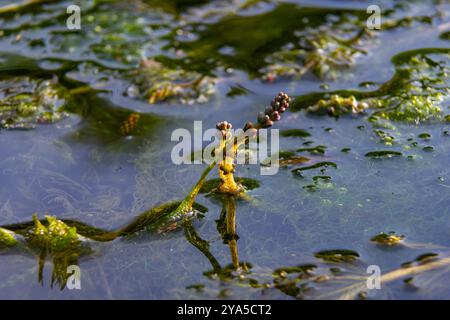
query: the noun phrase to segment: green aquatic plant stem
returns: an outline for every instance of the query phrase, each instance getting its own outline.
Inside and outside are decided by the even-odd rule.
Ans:
[[[206,178],[211,170],[216,166],[216,162],[214,160],[213,162],[209,164],[207,168],[205,169],[197,182],[191,190],[187,196],[180,204],[174,212],[174,216],[178,214],[182,215],[191,212],[195,199],[199,192],[205,182]]]
[[[210,251],[209,242],[201,238],[193,226],[191,221],[186,221],[184,225],[184,229],[186,240],[201,252],[209,261],[215,273],[220,273],[222,268],[220,264],[213,254]]]
[[[159,230],[158,227],[163,227],[168,224],[176,222],[188,216],[194,211],[196,206],[195,199],[203,185],[209,172],[216,166],[216,162],[212,162],[204,171],[197,182],[184,200],[179,203],[175,202],[171,202],[149,210],[141,214],[136,218],[125,226],[111,231],[94,228],[78,222],[66,220],[62,221],[47,217],[45,222],[51,226],[57,223],[60,228],[67,228],[70,239],[75,240],[75,235],[82,236],[87,239],[102,242],[108,242],[114,240],[119,237],[135,233],[144,229]],[[35,215],[32,222],[0,228],[0,245],[9,246],[15,245],[17,241],[14,236],[17,234],[26,235],[31,228],[34,228],[35,242],[42,240],[42,245],[48,247],[48,230]],[[58,237],[56,244],[61,244]]]
[[[189,216],[195,210],[195,200],[198,194],[206,180],[206,178],[211,170],[216,166],[216,162],[212,161],[205,169],[197,182],[186,197],[178,204],[175,202],[169,203],[145,212],[121,229],[115,231],[109,232],[101,236],[107,241],[113,240],[118,237],[128,235],[144,229],[153,229],[159,232],[164,230],[158,227],[168,226],[172,224],[177,223],[184,218]]]
[[[231,194],[235,195],[240,193],[242,191],[242,187],[238,184],[236,182],[234,178],[235,165],[234,162],[236,156],[238,145],[236,138],[231,138],[232,144],[231,148],[228,147],[231,142],[225,142],[225,137],[228,133],[227,131],[222,141],[223,147],[221,146],[222,150],[226,150],[223,159],[218,163],[219,175],[221,182],[217,190],[220,193],[227,194]]]

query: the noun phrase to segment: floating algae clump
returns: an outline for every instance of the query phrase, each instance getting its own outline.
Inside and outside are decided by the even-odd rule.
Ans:
[[[32,129],[38,124],[54,123],[62,118],[67,114],[61,110],[68,103],[68,91],[58,84],[50,80],[37,80],[26,77],[19,78],[0,81],[0,129]]]
[[[64,249],[73,244],[77,244],[79,240],[77,232],[76,227],[70,227],[62,221],[50,216],[45,217],[47,221],[48,225],[44,226],[38,219],[36,215],[33,215],[34,228],[30,230],[29,234],[27,236],[30,241],[41,248],[45,248],[51,252],[56,252]]]
[[[378,97],[370,98],[370,105],[380,110],[375,111],[372,116],[372,121],[377,121],[378,118],[419,124],[418,123],[434,119],[442,119],[442,106],[448,99],[450,95],[450,83],[448,80],[450,56],[450,50],[446,49],[423,49],[405,52],[395,56],[392,60],[396,67],[396,72],[392,79],[383,85],[375,92]]]
[[[444,120],[445,115],[441,114],[443,107],[450,97],[450,84],[449,80],[450,64],[450,49],[427,48],[403,52],[393,57],[392,61],[396,69],[395,73],[392,78],[373,91],[342,90],[325,93],[314,93],[300,96],[295,100],[292,110],[306,109],[308,113],[327,114],[334,117],[347,113],[358,114],[365,111],[370,114],[369,121],[376,124],[380,123],[383,119],[387,120],[418,124],[422,122],[433,120]]]
[[[61,290],[65,287],[69,275],[67,271],[69,266],[78,265],[78,258],[86,252],[81,245],[81,239],[77,233],[77,229],[68,225],[52,216],[47,216],[45,221],[38,220],[37,216],[33,214],[33,219],[32,223],[27,223],[4,228],[0,228],[0,247],[5,245],[9,247],[16,245],[18,242],[15,235],[23,236],[27,247],[21,247],[24,249],[31,248],[38,256],[38,282],[43,284],[44,272],[45,263],[47,256],[51,256],[53,263],[53,269],[51,279],[51,286],[58,283]]]
[[[396,233],[392,232],[386,233],[382,232],[377,235],[371,238],[371,241],[383,245],[392,246],[397,245],[400,241],[404,239],[406,237],[403,235],[397,235]]]

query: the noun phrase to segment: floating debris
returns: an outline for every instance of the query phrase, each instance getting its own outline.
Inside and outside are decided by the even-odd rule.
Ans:
[[[318,145],[318,146],[306,148],[302,148],[295,150],[298,152],[308,152],[312,154],[318,154],[322,155],[325,154],[325,149],[326,151],[327,147],[323,145]]]
[[[303,171],[315,169],[320,168],[326,168],[330,166],[334,168],[337,168],[337,164],[333,162],[327,161],[323,162],[321,162],[308,166],[297,168],[292,170],[293,173],[300,173]]]
[[[1,228],[0,229],[0,248],[3,247],[12,247],[18,244],[18,240],[16,238],[14,233],[8,230]]]
[[[59,220],[52,216],[44,216],[47,222],[47,226],[44,226],[38,219],[36,215],[33,215],[34,228],[29,233],[25,235],[30,242],[35,245],[37,244],[39,247],[48,249],[50,252],[54,252],[66,249],[70,245],[76,244],[79,240],[76,227],[70,227],[60,220]]]

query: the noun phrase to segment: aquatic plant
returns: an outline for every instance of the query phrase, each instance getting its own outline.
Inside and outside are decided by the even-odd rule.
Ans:
[[[214,269],[204,272],[204,275],[211,279],[218,278],[223,281],[229,281],[237,277],[244,283],[257,287],[254,280],[245,278],[252,266],[248,263],[239,260],[238,249],[237,242],[239,238],[236,231],[236,198],[232,195],[225,195],[220,198],[222,204],[222,208],[220,216],[216,223],[217,229],[224,243],[228,245],[230,252],[231,264],[222,267],[218,261],[210,251],[208,242],[202,239],[189,220],[184,226],[186,239],[195,247],[207,257],[213,268]]]
[[[68,227],[63,221],[59,220],[52,216],[46,216],[47,225],[45,226],[38,220],[37,215],[33,215],[34,228],[28,233],[24,235],[32,244],[44,248],[50,252],[56,252],[65,249],[69,246],[74,244],[79,241],[76,227]]]
[[[301,49],[293,49],[288,47],[276,52],[266,60],[271,63],[261,71],[264,72],[263,79],[270,82],[280,77],[287,78],[285,77],[298,79],[308,72],[311,72],[321,79],[328,78],[336,78],[338,71],[353,65],[355,58],[358,54],[366,54],[365,50],[358,47],[358,43],[366,36],[370,34],[368,30],[363,27],[355,26],[353,27],[358,30],[356,35],[348,39],[341,38],[332,32],[334,26],[325,26],[319,30],[307,30],[303,32],[299,42]],[[358,22],[354,21],[355,25]]]
[[[38,219],[36,215],[33,216],[32,222],[0,228],[0,235],[1,245],[5,247],[12,247],[18,244],[17,235],[22,236],[29,247],[36,249],[39,253],[39,282],[43,282],[43,269],[45,260],[48,254],[53,258],[54,267],[52,275],[52,283],[57,282],[63,290],[68,276],[66,272],[68,265],[77,264],[79,256],[85,252],[84,245],[90,241],[108,242],[120,237],[132,235],[142,230],[148,230],[157,233],[161,233],[174,230],[188,223],[189,219],[196,216],[197,212],[207,210],[195,203],[196,196],[202,190],[209,172],[217,165],[219,170],[219,180],[215,189],[218,193],[227,195],[226,208],[227,215],[225,236],[229,242],[234,267],[240,267],[237,255],[236,233],[235,226],[236,204],[233,196],[244,191],[244,187],[233,177],[237,147],[247,141],[245,138],[250,131],[255,136],[259,129],[271,127],[273,123],[281,119],[281,115],[289,106],[290,99],[285,93],[280,92],[266,109],[264,113],[259,114],[255,125],[249,121],[245,125],[242,136],[232,136],[231,131],[232,125],[225,121],[217,124],[217,128],[221,133],[223,138],[217,152],[222,151],[231,147],[232,153],[225,153],[223,158],[216,162],[209,164],[189,193],[181,202],[171,202],[146,211],[125,226],[111,231],[94,228],[79,222],[66,220],[63,221],[51,216],[46,216],[44,221]],[[131,114],[120,128],[122,134],[127,134],[135,125],[138,119],[135,114]],[[252,188],[254,182],[247,187]]]
[[[218,165],[220,181],[221,182],[217,189],[218,193],[232,194],[236,195],[243,191],[242,186],[237,183],[234,178],[235,165],[235,161],[239,146],[248,141],[248,137],[257,135],[259,129],[271,127],[275,122],[281,120],[281,114],[285,112],[289,108],[290,98],[286,93],[280,92],[271,102],[270,106],[267,107],[264,112],[260,112],[258,115],[256,124],[249,122],[246,123],[243,129],[243,133],[237,136],[232,136],[231,131],[232,125],[226,121],[220,122],[215,127],[220,131],[222,136],[221,143],[219,147],[220,151],[224,151],[223,158],[219,160]]]
[[[38,220],[37,215],[33,215],[31,223],[25,223],[26,227],[18,226],[5,226],[5,228],[0,228],[0,245],[10,248],[17,247],[23,250],[32,249],[38,257],[38,282],[43,284],[43,271],[47,255],[52,258],[54,266],[51,279],[51,287],[55,284],[59,284],[61,291],[65,287],[68,277],[67,268],[71,265],[78,265],[78,258],[87,252],[82,246],[82,243],[85,239],[77,233],[77,229],[73,226],[69,226],[64,222],[52,216],[46,216],[44,221]]]

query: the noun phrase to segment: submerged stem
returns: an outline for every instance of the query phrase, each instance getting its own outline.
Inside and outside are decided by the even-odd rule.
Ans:
[[[234,197],[230,197],[226,200],[227,214],[227,218],[226,222],[227,228],[227,235],[230,239],[228,242],[230,249],[230,253],[233,266],[237,269],[239,268],[239,262],[237,245],[236,222],[236,202]]]

